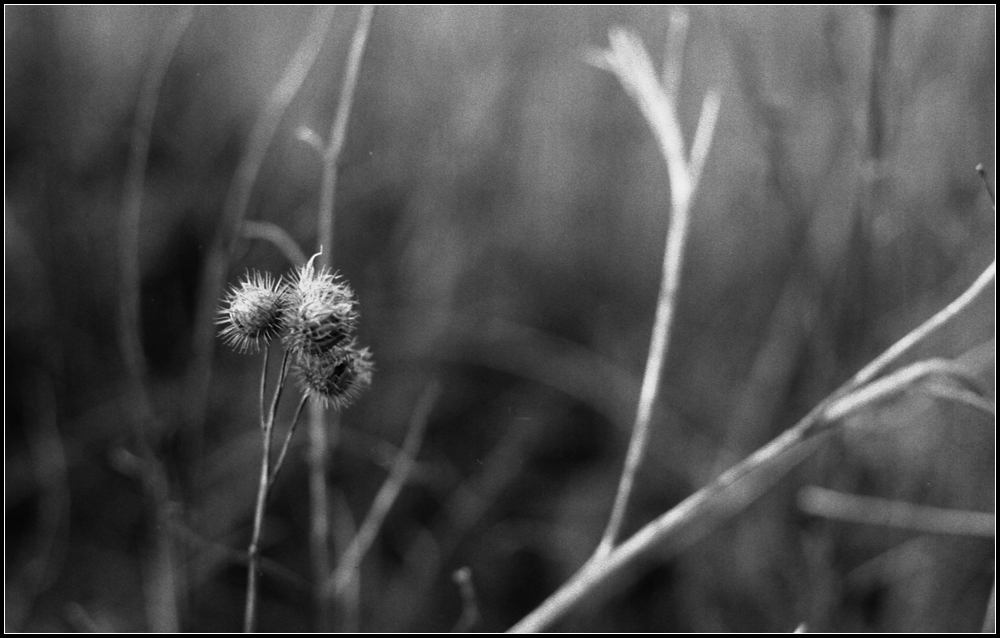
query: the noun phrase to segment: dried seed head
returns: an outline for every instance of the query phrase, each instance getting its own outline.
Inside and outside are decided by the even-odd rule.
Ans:
[[[353,341],[344,347],[323,355],[313,355],[305,354],[299,357],[297,367],[300,378],[306,392],[325,405],[329,405],[338,410],[349,406],[371,382],[373,364],[370,351],[366,348],[358,349]]]
[[[289,298],[286,313],[286,323],[289,330],[285,340],[289,348],[300,355],[319,356],[330,354],[347,345],[357,325],[358,318],[353,292],[348,285],[326,269],[315,270],[313,266],[315,256],[298,271],[289,288]]]
[[[220,335],[228,345],[242,352],[259,349],[259,343],[262,339],[266,343],[279,334],[284,327],[287,302],[285,288],[280,281],[275,281],[270,274],[248,271],[237,286],[233,286],[226,295],[216,323],[224,327],[220,331]]]

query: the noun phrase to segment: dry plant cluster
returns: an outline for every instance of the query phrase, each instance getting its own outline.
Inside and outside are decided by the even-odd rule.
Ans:
[[[249,546],[230,547],[234,561],[247,567],[243,630],[254,631],[259,625],[261,592],[286,580],[291,566],[267,555],[265,524],[279,471],[293,464],[297,426],[305,413],[304,467],[309,507],[301,519],[308,528],[308,585],[316,630],[359,629],[362,566],[406,487],[420,471],[418,457],[436,406],[448,389],[437,377],[428,378],[411,410],[403,443],[387,447],[386,475],[369,499],[359,524],[348,523],[329,492],[333,450],[342,437],[341,415],[374,383],[369,399],[378,402],[378,374],[370,350],[359,345],[356,333],[371,317],[344,278],[332,273],[338,173],[375,9],[369,5],[358,11],[343,69],[335,114],[327,136],[301,125],[296,139],[316,152],[321,174],[315,222],[316,254],[309,259],[288,228],[247,217],[253,190],[286,109],[306,82],[341,8],[317,8],[305,34],[255,120],[226,196],[221,218],[201,271],[193,340],[194,361],[186,378],[186,420],[202,423],[209,408],[216,341],[221,340],[241,352],[264,352],[259,391],[239,394],[260,411],[261,459]],[[653,327],[631,432],[604,529],[589,558],[547,598],[510,628],[513,632],[547,631],[610,587],[644,556],[676,554],[740,515],[805,460],[812,457],[861,414],[914,392],[996,416],[993,395],[952,358],[925,354],[928,339],[984,296],[995,281],[995,259],[952,301],[895,341],[774,439],[716,472],[712,479],[652,519],[630,528],[629,513],[650,447],[666,367],[672,354],[689,237],[727,101],[721,86],[705,90],[692,133],[684,133],[681,88],[690,18],[682,9],[670,15],[664,59],[660,72],[638,34],[620,27],[610,30],[608,47],[586,53],[587,62],[615,78],[641,114],[657,145],[669,190],[668,221]],[[153,120],[171,59],[195,12],[183,8],[163,35],[140,91],[128,160],[119,235],[120,309],[117,338],[126,365],[136,454],[127,463],[140,479],[144,498],[157,524],[146,568],[151,576],[146,588],[151,631],[175,631],[184,627],[179,609],[182,585],[176,578],[177,549],[172,482],[150,436],[162,418],[149,395],[140,313],[140,221]],[[799,494],[799,506],[811,516],[942,533],[993,537],[996,523],[991,513],[928,507],[808,485]],[[273,247],[292,265],[291,275],[278,277],[252,270],[225,292],[240,247],[259,240]],[[474,628],[485,612],[475,590],[477,574],[465,565],[451,574],[462,610],[453,627],[463,632]],[[293,411],[279,409],[289,376],[297,376],[301,395]],[[983,628],[994,627],[995,582]],[[284,352],[275,373],[271,353],[279,348]],[[876,25],[888,25],[886,14],[877,14]]]

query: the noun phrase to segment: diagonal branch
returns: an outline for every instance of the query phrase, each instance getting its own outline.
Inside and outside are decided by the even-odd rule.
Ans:
[[[817,449],[825,436],[842,422],[830,420],[828,413],[842,417],[888,394],[888,388],[907,375],[917,376],[918,371],[927,372],[932,367],[940,368],[940,363],[929,366],[920,362],[884,379],[890,383],[873,384],[875,389],[860,393],[861,400],[850,395],[888,367],[950,319],[969,306],[995,277],[996,265],[994,261],[958,298],[898,341],[815,407],[795,425],[640,530],[599,561],[590,560],[556,592],[509,631],[517,633],[541,631],[577,605],[587,594],[654,546],[670,541],[677,543],[681,534],[689,542],[746,508],[796,465]]]

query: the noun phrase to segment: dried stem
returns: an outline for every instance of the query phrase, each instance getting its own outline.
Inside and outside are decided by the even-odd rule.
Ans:
[[[330,267],[334,246],[334,206],[338,164],[346,139],[347,124],[353,103],[353,98],[362,59],[374,11],[373,5],[365,5],[361,10],[355,29],[346,63],[335,116],[332,122],[327,146],[323,154],[324,169],[321,189],[318,222],[318,243],[327,247],[328,252],[319,258],[318,267]]]
[[[321,251],[316,268],[331,267],[334,248],[335,198],[339,160],[346,138],[347,126],[361,62],[374,11],[372,4],[361,8],[345,67],[336,113],[331,126],[328,144],[322,153],[323,171],[317,220],[317,240]],[[310,503],[310,555],[313,572],[313,594],[318,630],[325,631],[330,629],[325,597],[322,584],[331,572],[328,544],[330,535],[329,508],[326,481],[330,444],[328,428],[336,433],[339,423],[339,412],[335,412],[330,419],[334,422],[328,426],[324,407],[316,402],[310,404],[309,427],[309,451],[308,460]],[[318,141],[313,134],[308,138],[315,147]]]
[[[826,434],[843,421],[831,421],[828,410],[840,417],[848,416],[848,409],[857,409],[887,395],[891,386],[895,391],[905,389],[918,367],[904,368],[893,382],[879,386],[879,390],[861,394],[868,400],[858,400],[849,396],[881,372],[971,303],[995,277],[996,265],[994,261],[962,295],[897,342],[814,408],[795,425],[643,528],[601,560],[588,562],[556,592],[509,631],[520,633],[540,631],[561,617],[582,600],[587,594],[653,546],[672,540],[676,542],[682,532],[688,541],[705,533],[719,522],[730,518],[754,501],[792,468],[816,450]]]
[[[274,421],[281,395],[285,384],[289,354],[287,349],[283,355],[277,383],[269,411],[261,410],[262,442],[262,458],[251,540],[248,551],[248,580],[244,619],[244,632],[253,632],[256,621],[260,552],[260,545],[267,499],[272,478],[270,467],[270,460]],[[263,394],[265,385],[262,379],[261,388]],[[266,376],[266,364],[261,375]]]
[[[466,633],[475,625],[479,618],[478,602],[472,580],[472,569],[466,566],[453,571],[452,578],[458,587],[462,602],[462,612],[451,633]]]
[[[816,486],[807,486],[800,491],[798,498],[800,508],[810,515],[863,524],[895,527],[927,533],[975,536],[991,538],[995,537],[995,516],[989,513],[950,509],[907,503],[888,499],[848,494]]]
[[[676,100],[678,95],[681,81],[683,56],[686,40],[686,36],[689,22],[687,14],[682,11],[672,11],[669,16],[667,35],[664,51],[664,56],[662,72],[662,85],[665,93],[672,100]]]
[[[406,481],[415,464],[415,459],[422,441],[432,408],[441,392],[440,384],[434,381],[425,389],[412,413],[407,435],[390,471],[389,475],[376,496],[364,521],[340,559],[337,569],[330,575],[324,586],[325,590],[335,596],[340,597],[357,577],[361,562],[377,536],[386,517]]]
[[[259,173],[268,149],[281,121],[283,114],[305,80],[317,57],[333,19],[334,6],[319,7],[309,30],[270,95],[255,123],[245,152],[241,157],[225,199],[217,233],[209,249],[199,288],[199,298],[195,316],[193,341],[194,359],[189,376],[187,397],[191,412],[188,417],[188,422],[200,432],[207,404],[211,373],[211,361],[214,350],[214,324],[212,320],[222,288],[224,279],[251,197],[253,186]]]
[[[249,239],[259,239],[267,241],[276,247],[288,261],[296,266],[302,266],[306,261],[306,256],[295,240],[281,227],[271,222],[261,221],[244,221],[242,228],[242,236]]]
[[[712,91],[706,96],[691,164],[687,162],[675,98],[682,59],[668,59],[665,63],[665,79],[669,80],[668,87],[658,82],[648,55],[636,35],[613,29],[609,36],[611,48],[593,57],[593,63],[614,73],[641,109],[657,140],[666,163],[671,187],[671,221],[664,252],[661,283],[654,324],[633,431],[612,511],[606,528],[592,559],[598,561],[610,553],[620,532],[635,478],[647,445],[653,410],[658,393],[674,316],[691,207],[704,161],[713,135],[720,102],[718,94]],[[671,51],[679,57],[682,52],[686,19],[677,18],[676,13],[671,22]]]
[[[270,476],[269,483],[269,487],[272,486],[283,464],[292,439],[303,410],[308,398],[308,394],[303,394],[297,407],[292,421]]]

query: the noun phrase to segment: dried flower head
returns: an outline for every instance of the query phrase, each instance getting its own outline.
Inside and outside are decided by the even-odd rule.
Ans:
[[[288,289],[288,305],[286,311],[286,323],[288,327],[286,342],[291,350],[301,355],[321,356],[333,353],[347,345],[357,325],[358,318],[353,292],[349,286],[325,268],[317,270],[313,266],[316,254],[296,274]]]
[[[357,348],[353,340],[350,344],[324,355],[313,355],[305,354],[299,357],[297,367],[300,378],[306,392],[324,404],[339,410],[350,405],[371,382],[373,364],[370,351],[366,348]]]
[[[237,286],[233,286],[226,295],[216,323],[223,326],[219,334],[229,346],[242,352],[259,349],[259,343],[262,339],[266,343],[279,334],[284,327],[285,313],[287,302],[285,288],[280,281],[276,281],[267,273],[262,274],[256,271],[248,271]]]

